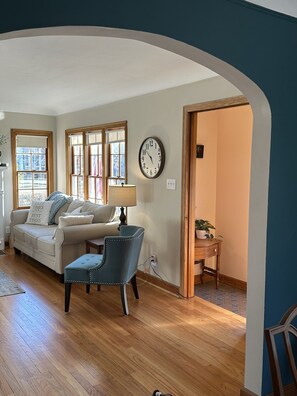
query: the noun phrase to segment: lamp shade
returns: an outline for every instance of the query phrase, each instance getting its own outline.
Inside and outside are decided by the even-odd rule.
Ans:
[[[127,207],[136,206],[137,202],[136,201],[136,186],[134,185],[127,185],[123,184],[121,185],[113,185],[109,186],[108,204],[111,205],[116,206]]]

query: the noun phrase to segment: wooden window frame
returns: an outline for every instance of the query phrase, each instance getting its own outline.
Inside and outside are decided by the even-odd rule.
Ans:
[[[16,151],[17,146],[16,141],[18,135],[37,136],[47,137],[47,151],[46,155],[47,159],[47,171],[48,175],[47,182],[47,191],[49,195],[53,191],[54,183],[53,153],[53,132],[51,131],[40,130],[24,129],[11,129],[11,140],[12,162],[13,190],[13,209],[24,209],[29,207],[18,207],[18,181],[17,174]]]
[[[106,141],[105,146],[107,148],[106,159],[106,171],[107,169],[106,182],[107,187],[108,189],[109,181],[113,180],[118,182],[119,181],[120,182],[115,184],[118,184],[125,183],[127,179],[127,160],[126,151],[127,147],[126,140],[126,134],[125,137],[125,141],[124,139],[125,145],[125,155],[124,153],[125,159],[125,176],[124,178],[119,176],[117,177],[111,176],[111,171],[112,161],[111,159],[113,154],[111,154],[111,144],[116,143],[121,144],[119,143],[123,142],[118,140],[116,141],[107,142],[106,135],[110,132],[112,132],[112,129],[108,129],[106,132],[105,137]],[[119,148],[119,169],[120,167],[120,163],[121,155],[120,146]]]
[[[84,127],[68,129],[65,132],[66,169],[66,191],[70,196],[72,193],[71,178],[72,172],[72,160],[70,140],[69,137],[72,135],[83,135],[84,170],[84,199],[87,200],[89,195],[88,177],[92,175],[89,174],[90,164],[89,146],[87,143],[87,134],[91,132],[100,131],[102,134],[102,138],[103,176],[102,174],[103,182],[103,194],[102,199],[105,204],[108,198],[108,194],[109,166],[109,150],[107,146],[106,137],[107,133],[113,131],[113,130],[124,129],[125,133],[125,183],[127,180],[127,157],[128,136],[127,121],[119,121],[117,122],[109,123]]]
[[[104,178],[105,170],[105,133],[100,129],[101,136],[101,140],[100,144],[98,141],[97,145],[102,145],[102,176],[95,175],[91,175],[90,173],[91,165],[91,146],[96,145],[94,144],[88,144],[86,147],[87,155],[88,169],[88,173],[86,176],[86,181],[87,185],[86,190],[86,194],[88,199],[93,199],[90,197],[89,186],[89,180],[90,178],[95,179],[95,190],[96,188],[96,180],[98,179],[102,179],[103,195],[103,200],[105,199],[104,194],[105,189],[104,186],[105,176]],[[95,203],[97,203],[96,201],[97,197],[95,197]],[[96,155],[99,157],[99,154]],[[99,168],[99,164],[98,162],[98,166]]]

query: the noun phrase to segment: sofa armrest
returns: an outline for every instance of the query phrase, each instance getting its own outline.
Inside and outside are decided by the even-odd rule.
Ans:
[[[29,209],[22,209],[18,210],[13,210],[11,213],[10,220],[11,218],[11,227],[12,227],[17,224],[23,224],[26,222],[29,211]]]
[[[108,223],[97,223],[78,225],[69,226],[61,228],[57,228],[55,237],[56,241],[56,245],[70,245],[77,244],[89,239],[94,239],[103,238],[106,236],[110,236],[119,235],[118,226],[118,222],[110,222]]]
[[[20,209],[18,210],[14,210],[11,212],[10,219],[11,220],[10,224],[10,228],[9,245],[11,249],[13,247],[14,237],[14,226],[18,224],[24,224],[26,221],[28,216],[29,210],[30,209]]]

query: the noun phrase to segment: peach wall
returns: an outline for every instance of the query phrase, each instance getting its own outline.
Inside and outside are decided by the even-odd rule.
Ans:
[[[195,218],[201,218],[208,219],[212,224],[215,222],[216,214],[216,193],[217,171],[217,156],[218,114],[217,112],[205,112],[198,115],[197,120],[198,125],[197,132],[197,144],[201,144],[204,145],[204,155],[202,159],[196,158],[196,195]]]
[[[204,163],[197,161],[197,175],[196,216],[212,220],[216,228],[216,235],[223,235],[223,240],[221,260],[221,273],[239,280],[247,281],[248,220],[251,155],[252,129],[252,113],[250,105],[199,113],[198,118],[198,134],[197,143],[203,144],[199,139],[210,130],[208,141],[204,151],[213,151],[209,156],[213,159]],[[212,207],[215,201],[215,209]],[[206,143],[208,138],[204,137]]]
[[[198,158],[196,160],[196,191],[195,214],[196,219],[201,218],[209,220],[215,227],[216,217],[216,200],[217,164],[218,119],[218,114],[215,110],[209,112],[199,113],[197,120],[197,144],[201,144],[204,145],[204,154],[202,159]],[[201,273],[201,265],[195,265],[194,270],[194,274],[196,275]],[[213,267],[215,263],[213,258],[208,259],[206,264]]]

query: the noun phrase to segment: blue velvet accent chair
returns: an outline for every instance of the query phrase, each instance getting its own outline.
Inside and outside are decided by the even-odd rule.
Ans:
[[[126,285],[131,281],[135,298],[139,299],[136,280],[136,275],[139,257],[144,235],[144,228],[130,225],[124,225],[120,227],[119,236],[111,236],[105,237],[103,255],[99,254],[86,254],[77,259],[65,267],[64,271],[65,293],[65,312],[69,311],[71,288],[72,283],[81,283],[86,284],[87,293],[89,293],[91,284],[100,285],[120,285],[122,306],[125,315],[129,314],[126,291]],[[98,285],[98,290],[101,288]]]

